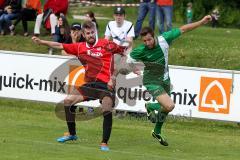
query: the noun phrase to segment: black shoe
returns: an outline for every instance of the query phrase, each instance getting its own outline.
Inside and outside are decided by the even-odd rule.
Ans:
[[[155,139],[159,141],[160,144],[164,146],[168,146],[168,142],[163,138],[161,134],[157,134],[153,131],[152,130],[152,135]]]

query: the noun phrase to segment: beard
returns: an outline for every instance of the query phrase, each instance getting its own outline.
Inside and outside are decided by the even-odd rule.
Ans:
[[[86,40],[88,44],[93,45],[95,44],[96,40],[96,38],[92,37],[90,38],[87,40]]]

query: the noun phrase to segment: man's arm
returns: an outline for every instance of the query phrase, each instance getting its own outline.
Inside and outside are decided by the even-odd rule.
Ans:
[[[209,15],[206,16],[200,20],[200,21],[184,25],[180,27],[181,32],[184,33],[195,29],[202,25],[206,24],[212,20],[212,17]]]
[[[106,36],[105,34],[105,39],[110,40],[111,38],[111,36]]]
[[[104,36],[105,34],[105,39],[110,40],[112,38],[110,29],[109,24],[109,22],[106,27],[105,33]]]
[[[125,42],[129,43],[128,44],[128,46],[126,50],[125,51],[124,55],[128,55],[132,50],[133,46],[133,37],[127,37]]]
[[[55,42],[42,40],[39,38],[35,36],[33,36],[32,39],[34,43],[41,45],[43,45],[47,46],[51,48],[58,49],[63,49],[63,47],[62,43]]]

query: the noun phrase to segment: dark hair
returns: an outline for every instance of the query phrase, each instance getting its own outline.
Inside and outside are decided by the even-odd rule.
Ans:
[[[64,15],[60,15],[58,19],[60,19],[61,18],[63,22],[63,26],[60,27],[64,28],[65,32],[64,31],[64,36],[65,38],[69,38],[70,36],[70,27],[68,22],[65,16]]]
[[[96,27],[94,23],[91,21],[85,21],[82,26],[83,31],[84,30],[87,29],[91,29]]]
[[[148,35],[146,34],[151,34],[152,37],[154,37],[154,30],[153,32],[152,28],[148,27],[144,27],[144,29],[143,27],[140,33],[141,37]]]
[[[97,30],[98,28],[98,24],[95,17],[94,13],[92,11],[88,11],[84,14],[90,15],[88,16],[92,19],[92,23],[93,21],[96,25]]]

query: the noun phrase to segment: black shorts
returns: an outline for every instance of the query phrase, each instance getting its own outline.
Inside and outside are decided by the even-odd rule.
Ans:
[[[115,103],[115,91],[113,90],[108,89],[107,83],[96,81],[98,82],[89,82],[85,84],[84,85],[79,87],[79,91],[84,98],[84,101],[94,100],[99,99],[101,104],[101,100],[106,96],[111,98],[113,102],[114,105]]]

